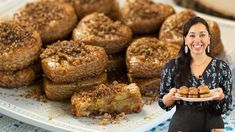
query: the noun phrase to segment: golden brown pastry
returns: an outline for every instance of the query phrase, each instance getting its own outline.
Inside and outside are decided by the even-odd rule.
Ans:
[[[56,41],[59,40],[65,39],[72,31],[76,25],[77,23],[77,16],[73,7],[69,4],[61,2],[47,1],[36,1],[38,2],[29,3],[27,4],[19,10],[14,14],[14,20],[17,21],[23,25],[27,27],[27,26],[32,27],[39,32],[40,35],[43,43],[51,43]]]
[[[126,113],[135,113],[140,112],[143,106],[143,105],[139,88],[136,84],[133,83],[128,85],[124,84],[115,83],[111,85],[110,86],[102,84],[98,85],[99,86],[94,87],[94,90],[85,91],[83,92],[79,92],[74,94],[71,99],[72,109],[72,113],[77,116],[83,116],[100,115],[105,113],[114,114],[119,114],[123,112]]]
[[[79,19],[80,19],[89,14],[96,12],[103,13],[110,17],[115,19],[116,18],[118,17],[119,7],[117,0],[74,0],[74,5]]]
[[[40,56],[43,70],[46,77],[56,83],[66,83],[75,82],[80,79],[83,78],[88,77],[92,77],[98,75],[100,75],[105,70],[107,63],[107,55],[104,49],[104,48],[96,46],[86,45],[80,42],[68,41],[60,41],[48,46],[43,52]]]
[[[159,34],[159,39],[170,43],[181,45],[183,41],[182,33],[183,31],[183,27],[186,22],[191,18],[195,16],[197,16],[196,15],[193,10],[188,9],[180,12],[173,15],[172,15],[165,20],[162,25]]]
[[[220,54],[223,50],[224,49],[222,41],[221,42],[220,30],[218,25],[215,21],[207,20],[207,22],[209,26],[211,33],[211,41],[210,46],[211,50],[211,54],[215,56]]]
[[[43,85],[46,97],[51,100],[61,100],[70,99],[73,93],[76,91],[84,90],[88,89],[92,86],[94,86],[102,83],[106,83],[107,79],[107,72],[106,74],[105,72],[100,75],[95,76],[97,77],[84,78],[72,83],[55,83],[50,80],[46,78],[44,78],[43,83]]]
[[[200,98],[206,98],[212,95],[210,95],[210,90],[208,86],[206,85],[201,85],[197,88],[199,89]]]
[[[189,88],[186,86],[181,86],[177,91],[177,93],[180,95],[178,96],[184,97],[188,97]]]
[[[165,19],[169,16],[175,13],[174,9],[170,5],[159,3],[155,3],[151,0],[127,0],[122,9],[121,10],[121,21],[123,22],[130,27],[135,34],[139,34],[148,33],[158,30]]]
[[[154,97],[158,94],[160,86],[160,79],[161,81],[160,77],[146,78],[135,78],[131,77],[128,73],[128,79],[130,83],[136,83],[137,87],[138,85],[140,89],[142,95]]]
[[[128,70],[128,72],[132,77],[137,78],[150,78],[160,76],[162,70],[165,63],[176,56],[180,47],[177,48],[177,46],[161,41],[160,42],[157,38],[151,37],[143,37],[135,40],[134,40],[128,48],[126,54],[126,62]]]
[[[41,41],[39,34],[35,31],[29,28],[25,28],[21,26],[17,23],[12,21],[0,21],[0,71],[13,71],[25,68],[34,62],[38,57],[40,53],[42,44]]]
[[[24,86],[27,86],[33,83],[35,79],[36,79],[41,76],[41,71],[40,67],[38,63],[35,63],[23,69],[14,71],[0,71],[0,87],[7,88],[16,88]]]
[[[82,19],[74,30],[73,33],[73,40],[83,42],[87,44],[98,46],[105,48],[106,52],[111,54],[120,52],[127,48],[128,44],[128,43],[132,38],[132,33],[131,29],[127,26],[118,21],[115,22],[113,21],[102,13],[93,13],[89,15],[88,15]]]
[[[195,87],[190,87],[188,91],[188,98],[198,98],[198,92],[199,90]]]

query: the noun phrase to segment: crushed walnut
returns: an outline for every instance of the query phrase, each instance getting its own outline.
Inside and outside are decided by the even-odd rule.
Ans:
[[[119,21],[114,22],[109,18],[102,13],[94,13],[92,18],[88,19],[82,22],[87,25],[87,31],[85,33],[89,34],[93,34],[100,37],[109,37],[111,35],[118,35],[118,29],[121,25],[121,22]]]
[[[34,28],[35,29],[39,29],[48,25],[51,21],[55,20],[59,20],[63,19],[66,15],[66,13],[62,6],[59,6],[59,4],[55,2],[51,1],[45,1],[45,0],[43,1],[30,3],[26,4],[25,8],[19,12],[18,11],[15,15],[14,13],[14,18],[22,24],[26,26],[30,26]]]
[[[113,115],[106,113],[104,115],[99,121],[98,124],[101,125],[106,125],[110,123],[113,124],[119,124],[120,122],[120,120],[125,119],[127,122],[128,120],[125,113],[123,111],[122,113],[115,115]]]
[[[33,37],[33,32],[28,29],[23,28],[23,27],[16,23],[12,21],[5,21],[0,23],[0,53],[7,52],[8,52],[12,49],[21,47],[29,44],[34,44],[32,43],[25,43],[25,41],[32,41],[32,42],[36,41],[36,38]]]

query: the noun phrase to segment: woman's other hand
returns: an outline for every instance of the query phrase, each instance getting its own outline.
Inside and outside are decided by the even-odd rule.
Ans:
[[[212,92],[213,96],[216,96],[212,99],[219,101],[223,100],[224,99],[224,95],[223,90],[222,88],[217,88],[213,89],[213,94]]]
[[[174,104],[175,100],[175,94],[177,91],[177,89],[175,88],[171,88],[168,94],[164,95],[163,99],[163,103],[167,106],[170,106]]]

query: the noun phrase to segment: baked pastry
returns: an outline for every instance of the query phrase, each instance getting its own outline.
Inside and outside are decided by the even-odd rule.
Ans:
[[[0,87],[7,88],[19,88],[17,87],[27,86],[33,83],[35,79],[36,79],[41,76],[41,71],[40,67],[38,63],[34,64],[33,64],[23,69],[14,71],[0,71]]]
[[[234,9],[235,1],[233,0],[228,0],[224,1],[218,0],[174,0],[176,3],[177,4],[184,7],[189,8],[205,13],[220,17],[229,19],[234,20],[235,20],[235,13],[233,7]]]
[[[89,14],[96,12],[103,13],[112,18],[116,19],[118,17],[119,5],[117,1],[118,0],[74,0],[74,5],[79,19],[80,19]]]
[[[198,94],[199,96],[198,92],[199,90],[195,87],[190,87],[188,90],[188,98],[198,98]]]
[[[136,85],[140,88],[141,94],[142,95],[147,96],[154,97],[158,94],[160,86],[160,79],[161,81],[160,77],[146,78],[135,78],[131,77],[128,73],[128,79],[130,83],[136,83]]]
[[[105,70],[107,63],[107,55],[104,49],[104,48],[96,46],[86,45],[80,42],[68,41],[60,41],[48,46],[43,52],[40,56],[41,60],[42,68],[46,77],[56,83],[66,83],[75,82],[80,79],[87,77],[93,77],[97,75],[100,75]]]
[[[201,85],[197,88],[199,89],[200,98],[206,98],[212,96],[210,94],[210,90],[208,86],[206,85]]]
[[[121,21],[130,27],[134,33],[135,34],[141,34],[153,32],[158,30],[165,19],[169,16],[175,13],[174,9],[172,6],[165,4],[159,3],[155,3],[151,0],[126,0],[126,2],[124,5],[121,9]]]
[[[183,41],[182,33],[183,31],[183,27],[186,22],[191,18],[195,16],[197,16],[196,15],[193,10],[188,9],[183,11],[182,11],[173,15],[172,15],[165,20],[161,26],[159,34],[159,39],[170,43],[181,45]]]
[[[211,54],[215,56],[220,54],[223,50],[224,49],[221,39],[219,26],[218,25],[215,21],[207,20],[207,22],[209,26],[211,33],[211,41],[210,46],[211,50]]]
[[[43,83],[43,85],[46,97],[51,100],[63,100],[70,99],[73,93],[77,91],[89,89],[91,87],[102,83],[106,83],[107,79],[107,72],[106,74],[105,72],[100,75],[96,76],[97,77],[84,78],[72,83],[55,83],[50,80],[46,78],[44,78]]]
[[[93,13],[89,15],[88,15],[82,19],[74,30],[73,33],[73,40],[83,42],[87,44],[98,46],[105,48],[106,52],[110,54],[117,53],[127,48],[128,44],[128,43],[132,38],[132,32],[130,28],[119,21],[114,22],[109,18],[102,13]]]
[[[43,43],[51,43],[56,41],[65,39],[72,31],[76,25],[77,23],[77,16],[73,7],[69,4],[62,2],[57,2],[51,1],[45,0],[47,1],[39,1],[26,4],[26,5],[17,11],[14,15],[14,20],[17,21],[23,25],[27,27],[32,27],[39,32],[40,35]]]
[[[127,63],[128,72],[132,77],[137,78],[146,78],[159,77],[164,66],[166,62],[175,57],[180,48],[178,45],[178,50],[175,45],[169,44],[163,41],[159,41],[157,38],[151,37],[143,37],[135,40],[134,40],[128,48],[126,54],[126,65]],[[171,47],[174,46],[174,48]]]
[[[178,96],[184,97],[188,97],[189,88],[186,86],[181,86],[177,91],[177,93],[180,95]]]
[[[81,92],[74,93],[71,99],[72,109],[72,113],[77,116],[83,116],[100,115],[105,113],[114,114],[119,114],[123,112],[126,113],[133,113],[140,112],[143,106],[143,105],[139,88],[136,84],[133,83],[128,85],[126,84],[114,83],[108,86],[108,85],[101,84],[97,86],[92,90]]]
[[[25,68],[34,62],[38,57],[40,53],[42,44],[41,41],[39,34],[35,31],[29,28],[25,28],[21,26],[17,23],[12,21],[0,21],[0,71],[12,71],[19,70]]]

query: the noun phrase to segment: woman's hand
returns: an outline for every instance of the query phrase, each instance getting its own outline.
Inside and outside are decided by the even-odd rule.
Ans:
[[[223,90],[222,88],[216,88],[214,89],[213,90],[213,96],[216,96],[212,99],[219,101],[223,100],[224,99],[224,95]]]
[[[175,88],[171,88],[168,94],[164,95],[163,99],[163,103],[167,106],[170,106],[174,104],[175,100],[175,94],[177,91],[177,89]]]

